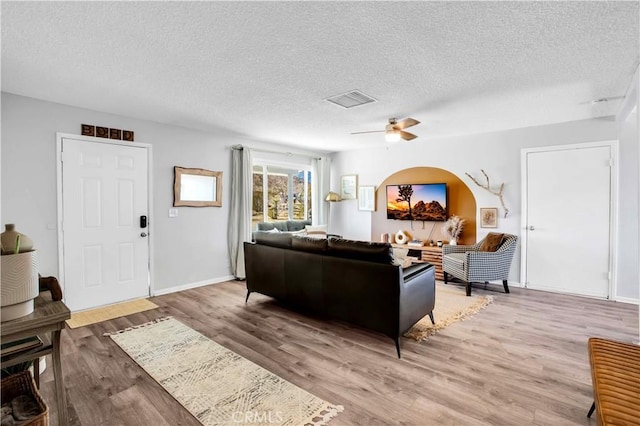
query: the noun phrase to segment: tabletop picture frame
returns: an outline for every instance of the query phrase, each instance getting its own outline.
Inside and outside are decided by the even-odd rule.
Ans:
[[[340,195],[342,200],[357,199],[357,175],[343,175],[341,178],[341,191]]]

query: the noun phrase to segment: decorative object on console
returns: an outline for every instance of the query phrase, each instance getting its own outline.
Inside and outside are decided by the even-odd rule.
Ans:
[[[457,245],[457,240],[462,232],[465,220],[455,215],[453,215],[443,224],[442,229],[442,234],[449,239],[449,245]]]
[[[497,228],[497,208],[480,208],[480,220],[481,220],[480,224],[481,228]]]
[[[500,189],[496,191],[491,189],[490,184],[489,178],[485,171],[482,168],[481,171],[485,177],[487,182],[486,185],[481,184],[481,183],[468,173],[465,173],[471,180],[479,186],[485,189],[499,198],[502,206],[505,212],[504,214],[504,218],[508,217],[509,210],[506,206],[504,202],[503,196],[504,182],[500,185]]]
[[[395,235],[395,243],[398,244],[403,245],[407,243],[410,239],[410,237],[405,231],[401,230],[399,230]]]
[[[357,199],[357,175],[345,175],[341,177],[341,191],[340,196],[342,200],[353,199]]]
[[[33,243],[27,236],[15,231],[15,224],[6,224],[6,230],[1,236],[2,247],[1,252],[1,272],[0,291],[1,299],[0,304],[1,308],[0,321],[6,321],[14,319],[30,314],[34,309],[34,300],[39,294],[39,279],[37,267],[37,255],[33,247]]]

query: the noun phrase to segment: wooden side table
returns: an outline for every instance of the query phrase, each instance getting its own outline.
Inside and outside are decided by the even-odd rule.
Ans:
[[[406,244],[402,245],[396,244],[392,244],[393,247],[398,248],[402,248],[407,249],[410,251],[420,251],[420,260],[434,265],[435,272],[435,276],[436,280],[443,280],[444,278],[442,266],[442,247],[432,246],[413,247]]]
[[[438,280],[443,280],[444,276],[442,266],[442,248],[435,246],[426,246],[422,248],[422,254],[421,259],[435,266],[435,278]]]
[[[36,348],[19,352],[3,357],[1,361],[2,368],[33,360],[36,360],[51,353],[52,357],[54,378],[58,411],[58,421],[60,426],[68,426],[68,416],[65,391],[61,367],[60,350],[60,337],[61,331],[66,325],[65,320],[70,318],[70,311],[62,301],[46,301],[42,296],[38,296],[35,300],[34,312],[26,316],[1,323],[0,335],[2,343],[7,343],[34,336],[40,337],[44,344]],[[36,374],[38,374],[38,369],[34,367]]]

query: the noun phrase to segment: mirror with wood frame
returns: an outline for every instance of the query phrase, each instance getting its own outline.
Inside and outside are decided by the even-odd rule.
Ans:
[[[174,201],[173,206],[205,207],[212,206],[222,207],[222,172],[195,168],[186,168],[175,166],[174,171],[175,175],[174,180]]]

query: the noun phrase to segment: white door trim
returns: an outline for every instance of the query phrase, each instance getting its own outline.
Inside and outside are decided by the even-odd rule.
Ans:
[[[618,231],[617,227],[618,203],[618,176],[619,172],[618,163],[618,140],[604,141],[548,146],[533,148],[521,148],[521,209],[522,213],[521,218],[521,235],[522,239],[521,248],[521,259],[520,280],[523,287],[527,288],[527,255],[528,199],[527,189],[528,187],[528,172],[527,153],[543,152],[601,147],[609,147],[612,159],[610,190],[610,235],[609,239],[610,249],[609,263],[610,273],[609,300],[616,300],[617,288],[617,249]]]
[[[90,143],[97,143],[119,145],[131,147],[133,143],[101,138],[56,132],[56,156],[57,192],[56,196],[57,200],[57,227],[58,249],[58,267],[60,282],[64,290],[65,277],[64,262],[63,217],[62,180],[62,140],[66,138],[78,140]],[[147,166],[148,174],[148,197],[147,201],[149,206],[148,223],[149,265],[149,295],[155,295],[155,282],[153,272],[154,247],[153,214],[153,170],[152,168],[153,160],[152,144],[136,142],[134,146],[146,149],[148,162]]]

